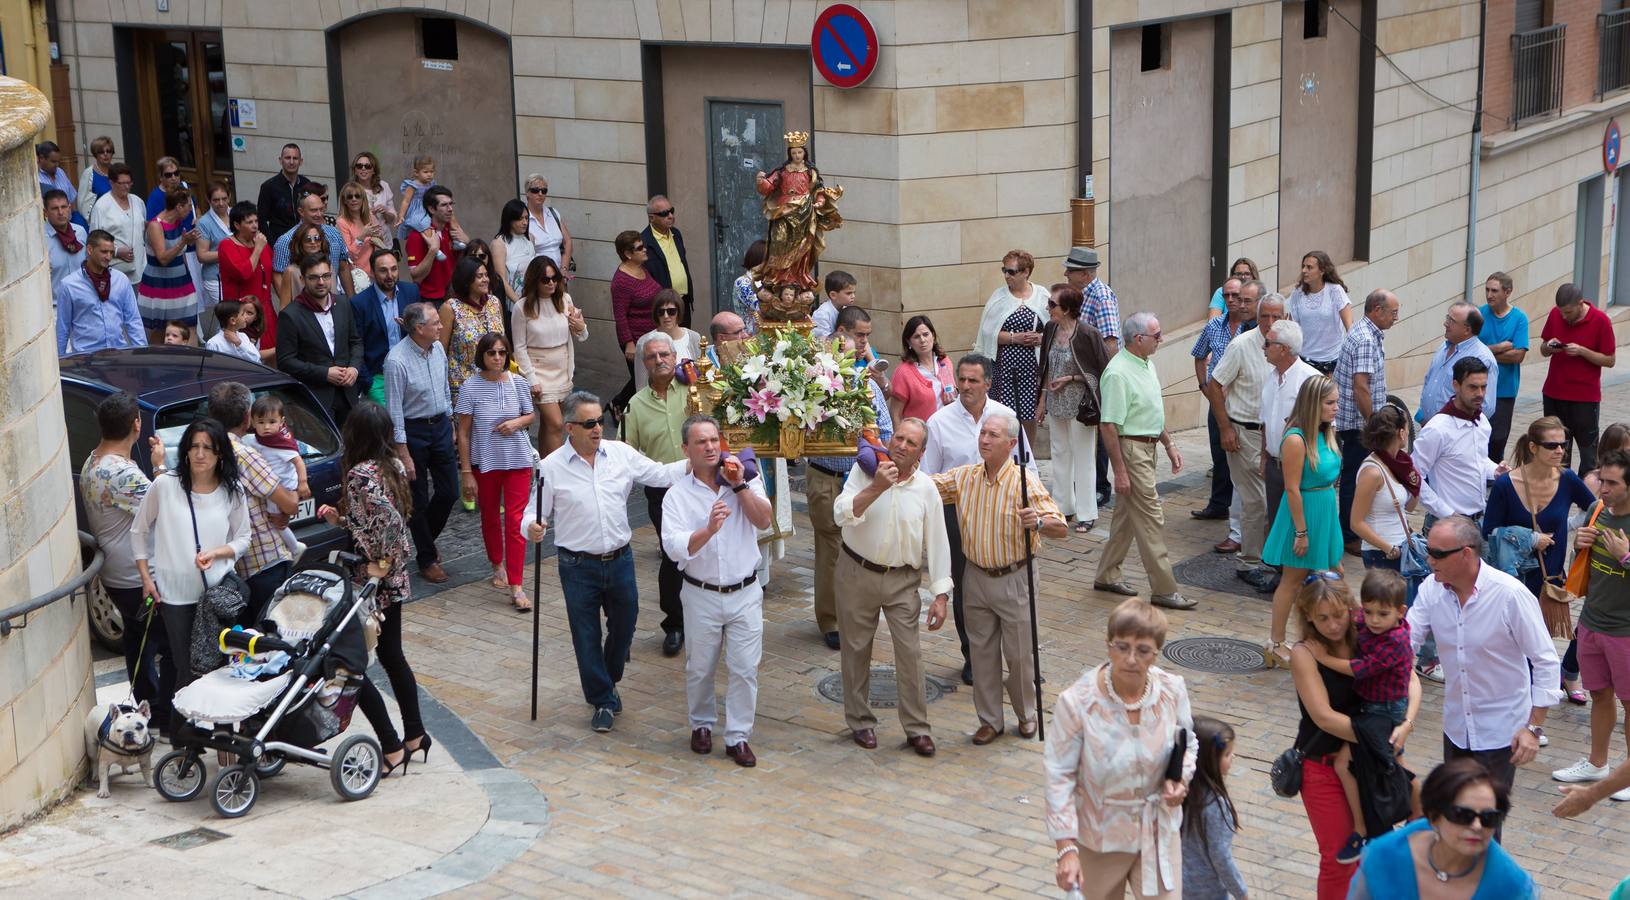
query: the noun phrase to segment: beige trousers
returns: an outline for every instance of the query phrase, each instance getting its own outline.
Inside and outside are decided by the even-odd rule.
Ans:
[[[918,590],[921,580],[920,570],[905,568],[886,573],[867,570],[841,550],[836,573],[844,587],[837,600],[837,620],[841,641],[840,661],[844,688],[845,722],[852,731],[876,727],[878,719],[869,705],[870,668],[880,612],[886,620],[892,642],[898,692],[898,716],[908,738],[930,734],[918,632],[921,602]]]
[[[1159,444],[1120,437],[1119,444],[1130,483],[1130,493],[1117,496],[1108,540],[1104,547],[1095,579],[1098,584],[1122,581],[1122,566],[1135,539],[1154,595],[1173,595],[1178,591],[1163,534],[1164,522],[1163,512],[1156,489],[1156,455]]]
[[[1260,469],[1262,453],[1263,433],[1261,429],[1251,430],[1235,425],[1235,432],[1239,440],[1240,450],[1227,453],[1230,474],[1236,495],[1241,501],[1241,549],[1239,555],[1242,562],[1253,566],[1259,564],[1266,531],[1267,520],[1264,477]]]
[[[969,656],[972,665],[974,705],[979,722],[1001,731],[1004,727],[1002,692],[1004,686],[1020,723],[1034,723],[1036,702],[1031,641],[1031,622],[1024,568],[993,579],[970,561],[966,569],[964,619],[970,642]]]
[[[1080,846],[1079,859],[1082,875],[1081,893],[1084,900],[1124,900],[1130,887],[1132,897],[1144,900],[1141,859],[1141,854],[1118,852],[1100,853]],[[1181,888],[1148,895],[1156,900],[1181,900]],[[1174,842],[1173,872],[1181,873],[1181,844]]]
[[[835,577],[838,558],[843,555],[841,549],[841,530],[834,520],[833,505],[843,486],[843,479],[809,465],[806,469],[806,495],[809,516],[814,534],[814,606],[817,626],[823,634],[838,630]]]

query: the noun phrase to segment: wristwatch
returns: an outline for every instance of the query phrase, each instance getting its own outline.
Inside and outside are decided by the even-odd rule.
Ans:
[[[747,489],[745,481],[744,483],[732,486],[732,493],[739,493]]]
[[[1543,734],[1543,727],[1532,724],[1527,724],[1524,729],[1537,738],[1541,737]]]

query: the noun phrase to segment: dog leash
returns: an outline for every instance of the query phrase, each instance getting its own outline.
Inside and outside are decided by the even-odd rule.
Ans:
[[[137,681],[144,656],[145,646],[153,619],[157,616],[157,611],[152,594],[147,594],[143,599],[143,606],[146,610],[145,622],[141,641],[139,646],[137,659],[132,671],[130,681],[129,705],[135,707],[134,688]]]

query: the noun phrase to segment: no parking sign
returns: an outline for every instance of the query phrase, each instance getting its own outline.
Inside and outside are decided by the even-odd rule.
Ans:
[[[847,4],[835,4],[822,11],[815,21],[811,38],[811,51],[815,67],[830,84],[840,88],[854,88],[863,83],[876,68],[879,49],[875,29],[862,12]]]

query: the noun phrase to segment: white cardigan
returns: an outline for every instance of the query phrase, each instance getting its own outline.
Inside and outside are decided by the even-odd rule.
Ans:
[[[119,246],[132,247],[133,259],[129,263],[115,257],[112,266],[127,275],[134,286],[139,284],[147,262],[146,213],[145,202],[133,192],[127,196],[129,210],[121,209],[111,192],[98,198],[90,218],[91,230],[99,229],[108,231],[114,238],[116,250]]]
[[[153,480],[131,527],[133,559],[149,561],[149,569],[163,603],[171,605],[195,605],[203,594],[205,578],[212,587],[248,552],[252,534],[245,494],[218,487],[210,493],[192,493],[192,503],[197,519],[197,543],[194,537],[192,517],[178,477],[173,472]],[[233,558],[214,561],[201,580],[195,560],[200,546],[205,551],[225,544],[233,550]]]
[[[1030,296],[1022,301],[1013,296],[1004,282],[988,299],[983,309],[974,348],[976,352],[995,360],[998,350],[997,338],[1003,324],[1021,305],[1030,308],[1038,317],[1041,325],[1045,326],[1050,319],[1046,305],[1049,298],[1049,292],[1039,284],[1032,282]],[[1039,361],[1039,347],[1034,351]]]

